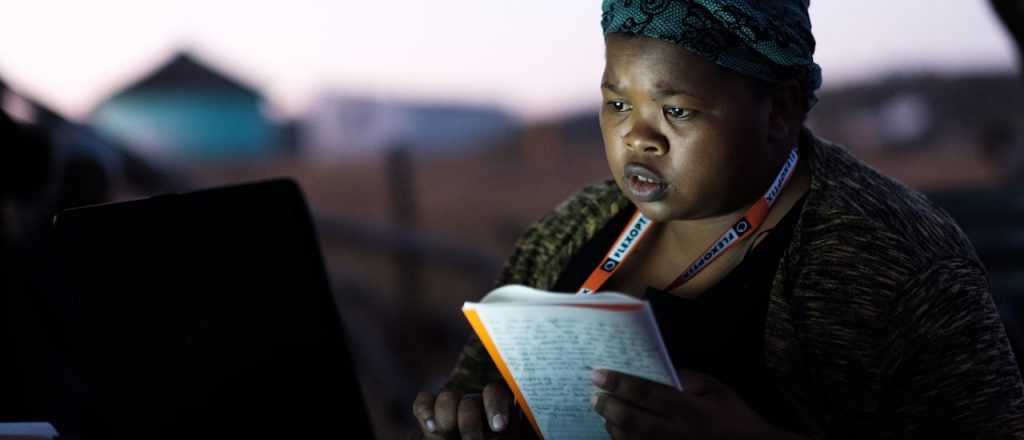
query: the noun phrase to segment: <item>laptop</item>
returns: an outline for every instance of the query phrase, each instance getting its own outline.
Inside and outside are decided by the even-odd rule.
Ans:
[[[54,220],[54,235],[66,286],[62,325],[68,337],[64,357],[81,393],[69,426],[58,426],[62,436],[88,439],[217,438],[375,438],[340,315],[328,283],[311,218],[298,185],[289,179],[278,179],[62,211]]]

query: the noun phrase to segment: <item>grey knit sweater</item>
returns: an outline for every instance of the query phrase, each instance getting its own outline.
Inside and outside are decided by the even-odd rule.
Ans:
[[[800,152],[810,166],[811,184],[792,238],[774,277],[766,321],[764,357],[771,374],[785,397],[784,405],[797,417],[800,432],[819,438],[1024,438],[1024,388],[989,291],[987,276],[967,239],[948,216],[922,196],[867,167],[839,147],[803,133]],[[496,284],[518,283],[549,290],[574,254],[622,209],[631,205],[612,181],[585,188],[531,227],[520,240]],[[472,334],[447,385],[458,392],[478,392],[487,382],[502,380],[479,341]]]

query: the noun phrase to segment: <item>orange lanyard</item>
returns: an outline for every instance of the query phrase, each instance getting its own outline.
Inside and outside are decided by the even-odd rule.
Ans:
[[[767,192],[752,205],[734,225],[729,228],[696,259],[674,280],[663,291],[670,291],[680,286],[694,277],[735,244],[749,236],[761,226],[779,195],[795,172],[799,157],[797,146],[792,148],[787,159]],[[627,225],[606,255],[604,260],[594,270],[576,293],[582,295],[588,295],[597,291],[618,269],[623,261],[629,256],[653,223],[637,210]]]

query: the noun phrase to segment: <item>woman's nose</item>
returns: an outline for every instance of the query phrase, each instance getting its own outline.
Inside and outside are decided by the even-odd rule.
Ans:
[[[627,147],[640,153],[658,155],[656,156],[664,155],[668,150],[668,139],[654,125],[638,117],[624,137],[624,141]]]

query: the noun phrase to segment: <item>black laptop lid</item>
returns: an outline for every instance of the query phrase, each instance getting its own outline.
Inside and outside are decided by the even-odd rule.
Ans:
[[[339,315],[330,291],[309,214],[299,189],[291,180],[276,180],[64,211],[55,219],[55,230],[68,288],[66,323],[70,336],[68,358],[81,386],[86,419],[78,428],[86,438],[373,438]]]

